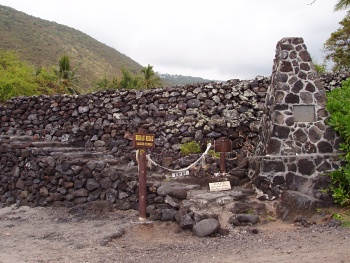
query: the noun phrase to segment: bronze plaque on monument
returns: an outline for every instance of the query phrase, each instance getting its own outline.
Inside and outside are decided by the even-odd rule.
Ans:
[[[226,138],[221,138],[214,141],[214,148],[215,152],[224,153],[231,152],[232,150],[232,144],[231,140],[230,140]]]
[[[134,133],[133,136],[133,147],[139,149],[155,148],[154,140],[155,136],[154,134],[138,133]]]

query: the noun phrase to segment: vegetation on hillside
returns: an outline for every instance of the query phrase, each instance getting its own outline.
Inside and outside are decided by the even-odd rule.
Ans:
[[[77,87],[73,82],[77,80],[75,73],[76,69],[72,70],[70,64],[69,58],[67,56],[63,56],[60,60],[57,69],[54,67],[47,69],[43,67],[36,69],[24,61],[19,59],[19,57],[13,52],[2,50],[0,48],[0,101],[4,101],[13,97],[20,96],[29,96],[42,94],[47,95],[69,93],[75,93],[75,88]]]
[[[64,86],[65,89],[71,93],[77,93],[76,89],[78,89],[78,84],[77,86],[78,79],[76,73],[78,69],[78,67],[74,68],[73,69],[70,62],[70,58],[66,55],[64,55],[59,60],[57,69],[53,68],[54,73],[58,80],[59,84]]]
[[[71,73],[75,73],[78,68],[79,78],[79,83],[71,75],[68,87],[71,92],[84,93],[91,92],[97,89],[126,87],[129,88],[155,87],[161,85],[174,85],[208,81],[200,78],[196,78],[170,75],[160,79],[158,74],[155,73],[152,66],[143,67],[132,59],[114,49],[103,44],[82,32],[69,27],[52,22],[37,18],[11,8],[0,5],[0,33],[1,37],[0,48],[7,51],[12,51],[17,54],[19,59],[36,68],[52,68],[64,55],[69,58],[72,69]],[[68,82],[57,75],[64,82]]]
[[[161,82],[162,83],[160,78],[154,71],[152,66],[148,64],[148,66],[143,68],[141,71],[141,85],[147,89],[152,88],[159,86],[161,86]]]
[[[201,83],[207,82],[211,82],[212,80],[200,78],[201,77],[196,77],[179,75],[163,74],[159,74],[160,78],[161,78],[162,82],[166,83],[166,84],[171,86],[176,85],[184,85],[194,83],[203,82]]]
[[[41,83],[46,82],[50,82],[50,79],[47,75],[45,71],[37,72],[32,67],[28,65],[24,62],[19,60],[17,56],[13,53],[0,50],[0,102],[10,98],[21,95],[29,96],[33,95],[37,95],[42,93],[49,94],[50,90],[46,88],[42,88]]]
[[[15,10],[15,9],[0,5],[0,32],[1,38],[0,45],[0,49],[16,52],[21,60],[25,60],[36,68],[44,67],[49,68],[56,64],[63,55],[67,55],[74,64],[80,64],[79,69],[79,86],[78,91],[84,93],[92,91],[93,82],[104,77],[111,78],[114,76],[121,77],[122,73],[121,68],[123,67],[128,71],[135,74],[142,70],[142,66],[130,58],[114,49],[98,41],[82,32],[72,28],[52,22],[40,19]]]
[[[122,68],[122,76],[120,79],[116,76],[110,79],[104,77],[95,83],[95,89],[117,89],[121,88],[126,89],[147,89],[162,86],[161,80],[157,74],[153,71],[153,66],[149,65],[141,70],[139,74],[134,74],[128,71],[124,68]]]

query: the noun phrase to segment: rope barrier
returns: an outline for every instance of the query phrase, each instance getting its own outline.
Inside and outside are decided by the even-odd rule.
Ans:
[[[193,167],[194,166],[206,156],[204,155],[207,155],[209,150],[211,147],[212,146],[211,143],[208,143],[207,148],[203,154],[192,164],[185,168],[184,168],[177,170],[170,169],[162,166],[158,164],[150,158],[150,154],[146,155],[146,157],[150,163],[151,162],[154,165],[171,172],[180,172],[185,171]]]

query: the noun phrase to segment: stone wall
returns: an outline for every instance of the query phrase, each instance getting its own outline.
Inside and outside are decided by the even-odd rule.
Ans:
[[[150,152],[152,159],[171,168],[185,167],[199,157],[195,155],[182,158],[179,149],[182,143],[192,140],[201,142],[204,148],[208,141],[212,141],[220,137],[226,137],[233,141],[232,157],[240,156],[245,157],[254,146],[257,139],[260,120],[265,99],[265,95],[269,82],[268,78],[261,77],[250,81],[231,80],[225,83],[204,83],[139,91],[131,90],[103,91],[85,95],[73,96],[54,96],[22,97],[11,99],[0,107],[1,130],[0,143],[0,169],[1,173],[0,190],[1,202],[8,204],[15,202],[26,204],[42,205],[60,203],[71,205],[94,200],[109,200],[119,207],[134,207],[137,190],[136,176],[138,172],[129,173],[118,170],[122,165],[132,164],[136,168],[135,151],[132,146],[132,133],[142,126],[155,135],[156,148]],[[228,163],[228,168],[247,168],[247,162],[243,157],[240,162],[232,158]],[[218,172],[218,163],[208,159],[210,173]],[[246,172],[238,171],[240,177]]]
[[[258,128],[265,99],[265,95],[270,79],[261,77],[251,81],[230,80],[224,83],[202,83],[184,86],[170,87],[140,91],[130,90],[103,91],[85,95],[73,96],[66,95],[49,97],[45,96],[32,97],[28,98],[22,97],[7,101],[5,105],[0,106],[1,134],[12,135],[24,134],[38,137],[48,141],[67,142],[71,145],[81,147],[107,147],[116,157],[120,157],[133,150],[130,135],[143,125],[149,133],[154,133],[156,137],[156,149],[153,153],[178,152],[181,144],[193,140],[205,143],[221,137],[227,137],[233,141],[234,149],[238,151],[246,139],[253,140],[257,138]]]
[[[327,116],[324,108],[323,85],[330,90],[339,85],[349,74],[324,75],[319,81],[313,70],[313,66],[302,39],[285,39],[278,43],[271,85],[266,99],[266,92],[270,84],[270,78],[258,77],[251,81],[230,80],[226,82],[203,83],[138,91],[133,90],[101,91],[85,95],[73,96],[63,95],[13,98],[0,106],[0,202],[6,204],[16,203],[34,205],[63,204],[67,206],[97,200],[109,200],[119,209],[135,208],[138,190],[135,167],[135,151],[132,146],[132,133],[142,126],[156,136],[156,148],[149,153],[159,163],[175,169],[185,167],[194,161],[198,156],[181,157],[179,150],[181,144],[193,140],[200,142],[204,149],[207,142],[223,137],[232,140],[233,148],[228,160],[228,171],[233,177],[245,180],[248,166],[247,156],[252,155],[258,140],[259,127],[262,132],[257,155],[250,159],[250,176],[259,192],[267,198],[277,197],[283,189],[293,189],[320,197],[320,183],[316,188],[312,180],[325,170],[337,168],[337,153],[333,150],[337,143],[335,134],[323,123]],[[294,104],[315,104],[316,121],[311,123],[299,123],[292,121]],[[148,203],[159,203],[159,207],[167,207],[155,193],[152,182],[148,187]],[[218,161],[207,159],[210,168],[204,176],[218,171]],[[120,168],[128,164],[134,164],[131,168]]]
[[[339,165],[339,153],[337,149],[339,144],[339,139],[336,134],[326,123],[329,114],[325,111],[326,97],[326,91],[314,68],[309,54],[302,38],[285,38],[278,42],[271,81],[267,94],[261,129],[261,136],[254,157],[250,158],[250,170],[249,175],[261,196],[268,199],[273,199],[279,196],[283,190],[294,190],[320,199],[325,194],[319,189],[327,186],[319,181],[326,180],[321,175],[327,171],[337,169]]]

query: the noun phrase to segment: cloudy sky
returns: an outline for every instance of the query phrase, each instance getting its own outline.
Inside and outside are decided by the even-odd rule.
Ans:
[[[234,78],[245,79],[252,79],[259,75],[270,76],[277,42],[284,37],[303,37],[306,45],[314,60],[318,63],[323,62],[324,54],[322,50],[324,42],[329,38],[330,34],[339,28],[339,23],[345,15],[345,11],[333,12],[333,7],[337,0],[318,0],[310,6],[313,0],[204,0],[147,0],[101,0],[97,1],[89,0],[0,0],[1,5],[9,6],[33,16],[66,25],[75,28],[116,49],[144,66],[152,65],[156,71],[163,73],[188,75],[218,80],[226,80]]]

